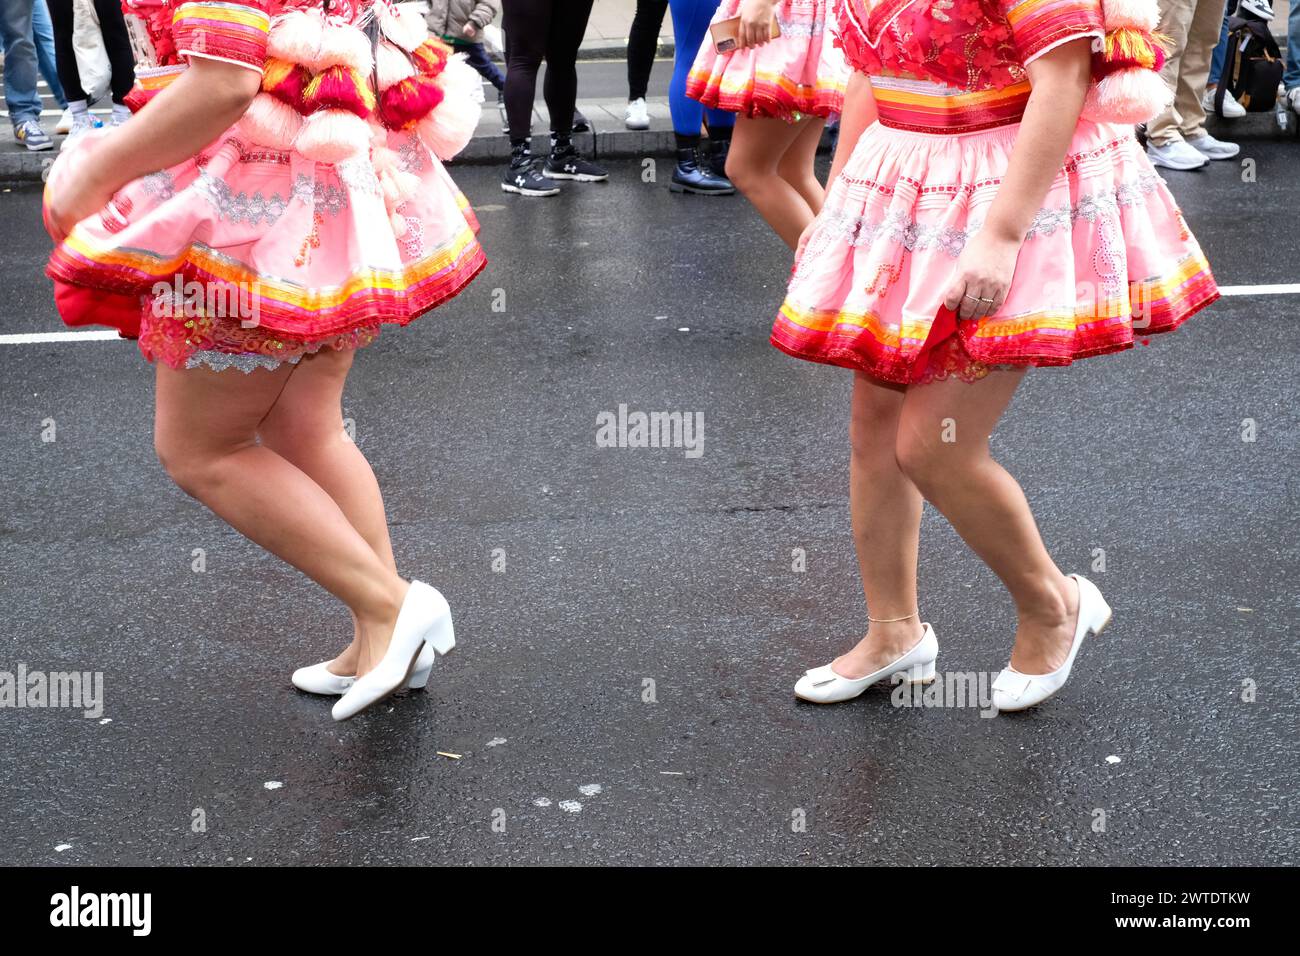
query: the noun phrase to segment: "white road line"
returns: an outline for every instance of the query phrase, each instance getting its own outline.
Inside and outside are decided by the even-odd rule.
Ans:
[[[1220,287],[1220,295],[1227,296],[1270,295],[1300,294],[1300,283],[1286,284],[1234,286]]]
[[[114,330],[85,330],[83,331],[69,331],[11,334],[0,335],[0,345],[22,345],[80,341],[102,341],[117,340],[126,341]]]

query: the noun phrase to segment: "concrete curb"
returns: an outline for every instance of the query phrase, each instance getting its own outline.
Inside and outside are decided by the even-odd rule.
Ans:
[[[671,155],[677,148],[672,130],[652,130],[644,131],[610,130],[590,133],[575,134],[574,139],[579,150],[596,158],[618,158]],[[475,137],[452,165],[493,163],[507,160],[510,155],[510,138],[499,134]],[[535,151],[544,151],[547,134],[534,132]]]
[[[0,182],[9,183],[22,183],[43,182],[45,172],[53,162],[58,153],[57,149],[41,152],[22,151],[12,151],[0,152]]]
[[[627,48],[627,38],[592,41],[584,44],[579,50],[577,57],[578,61],[591,60],[613,60],[626,58]],[[656,59],[663,58],[672,58],[675,54],[675,43],[661,40],[656,51]]]

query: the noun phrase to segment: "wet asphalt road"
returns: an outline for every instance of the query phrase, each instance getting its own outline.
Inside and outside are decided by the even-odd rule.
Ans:
[[[401,569],[442,587],[456,609],[459,649],[437,667],[429,691],[338,726],[324,701],[291,689],[290,670],[333,654],[347,638],[347,613],[304,578],[251,546],[171,485],[151,454],[151,373],[127,342],[0,346],[0,594],[0,669],[102,671],[105,712],[0,709],[0,862],[27,864],[561,863],[1294,864],[1300,847],[1297,608],[1298,296],[1227,297],[1180,331],[1127,354],[1031,373],[994,439],[1001,458],[1026,487],[1049,545],[1063,567],[1085,571],[1104,548],[1106,572],[1093,574],[1117,612],[1110,631],[1084,648],[1068,688],[1037,712],[988,720],[975,708],[895,708],[885,687],[849,704],[821,709],[792,699],[794,678],[852,643],[864,624],[846,504],[848,373],[787,359],[766,343],[788,270],[788,254],[743,201],[671,197],[630,162],[615,164],[613,184],[570,188],[555,201],[504,197],[489,166],[452,170],[480,212],[491,266],[463,296],[360,356],[345,407],[385,489]],[[1246,144],[1258,181],[1243,184],[1235,164],[1167,176],[1224,286],[1297,281],[1295,146],[1263,138]],[[929,508],[923,529],[922,610],[941,638],[941,670],[996,673],[1008,655],[1015,615],[994,579]],[[0,195],[0,333],[60,329],[39,269],[48,250],[32,188]],[[704,454],[596,447],[596,416],[619,407],[703,413]],[[807,571],[791,570],[793,549],[804,549]]]

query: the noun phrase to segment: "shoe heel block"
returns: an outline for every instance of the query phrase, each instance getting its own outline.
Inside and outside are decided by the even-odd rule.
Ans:
[[[916,684],[927,684],[933,682],[936,677],[936,661],[915,664],[901,672],[909,683]]]

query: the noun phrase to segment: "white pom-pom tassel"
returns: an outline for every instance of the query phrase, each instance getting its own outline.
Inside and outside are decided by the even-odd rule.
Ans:
[[[382,92],[401,81],[415,75],[416,69],[406,53],[392,43],[385,41],[378,44],[375,58],[377,71],[378,90]]]
[[[398,5],[395,13],[390,12],[384,4],[377,4],[374,8],[379,19],[381,30],[384,36],[399,47],[409,52],[415,50],[428,36],[428,27],[423,15],[414,4],[407,3]]]
[[[374,64],[370,40],[362,31],[350,25],[338,24],[328,24],[323,28],[320,51],[313,69],[319,70],[330,66],[341,65],[351,68],[364,76],[369,74],[373,68]]]
[[[1155,30],[1159,21],[1159,8],[1157,0],[1102,0],[1102,16],[1104,27],[1108,31],[1123,27],[1134,27],[1148,31]]]
[[[397,188],[397,195],[400,201],[405,201],[414,197],[420,190],[422,183],[417,175],[398,169],[393,172],[393,178]]]
[[[426,117],[417,124],[417,130],[423,142],[440,160],[449,161],[464,148],[472,137],[480,118],[482,98],[482,84],[478,74],[468,63],[464,54],[456,54],[449,61],[447,66],[436,81],[444,92],[443,102]]]
[[[267,39],[267,52],[269,56],[315,69],[317,58],[321,49],[324,24],[318,12],[314,9],[309,11],[299,10],[290,11],[274,18]]]
[[[303,123],[302,117],[291,107],[267,93],[260,93],[255,96],[239,123],[240,128],[251,141],[259,145],[287,150],[292,147]]]
[[[1083,118],[1095,122],[1134,124],[1146,122],[1164,111],[1172,101],[1173,94],[1157,72],[1145,69],[1125,69],[1112,74],[1089,87],[1082,113]]]
[[[314,113],[305,120],[294,144],[297,152],[314,161],[333,164],[368,153],[371,131],[367,122],[354,114],[339,110],[327,110]]]

